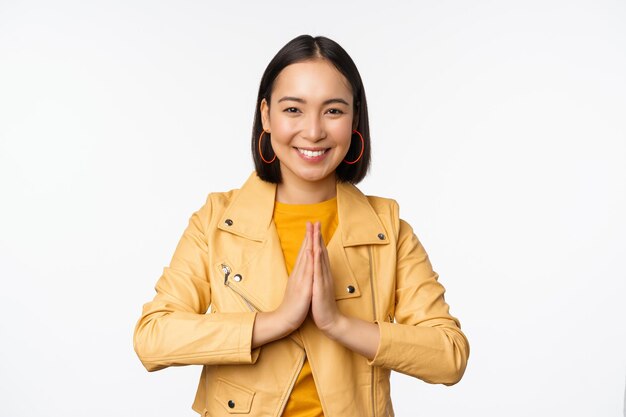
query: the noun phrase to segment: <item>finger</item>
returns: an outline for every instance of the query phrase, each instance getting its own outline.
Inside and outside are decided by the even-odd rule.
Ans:
[[[321,222],[317,222],[316,224],[317,236],[318,252],[320,259],[320,264],[323,253],[323,249],[325,245],[322,234],[321,226]]]
[[[329,292],[333,292],[334,287],[334,283],[332,275],[330,268],[330,265],[327,258],[323,256],[323,261],[322,266],[324,274],[324,281],[328,288],[329,288]]]
[[[330,278],[330,261],[328,251],[325,245],[323,245],[322,248],[322,263],[325,269],[325,271],[328,275]]]
[[[311,246],[312,242],[310,232],[311,227],[311,223],[307,221],[305,225],[305,235],[303,240],[302,247],[303,253],[310,251]]]
[[[315,226],[315,230],[316,232],[315,239],[317,247],[318,256],[320,257],[320,263],[321,265],[323,254],[323,250],[325,246],[325,245],[322,234],[321,227],[321,223],[316,221]]]
[[[313,226],[310,222],[306,221],[306,242],[304,264],[304,278],[309,279],[307,278],[312,278],[313,270],[313,258],[312,254],[313,250],[313,243],[314,243],[312,238]]]
[[[320,268],[319,255],[320,251],[319,242],[319,236],[318,223],[316,222],[313,226],[313,244],[314,266],[314,277],[317,277],[321,271]]]
[[[317,234],[316,238],[317,246],[317,251],[316,253],[318,269],[317,274],[318,280],[320,285],[324,287],[327,285],[326,280],[327,280],[326,273],[324,266],[324,249],[325,247],[321,231],[321,224],[318,222],[316,225]]]
[[[294,265],[292,269],[292,276],[297,276],[302,269],[302,261],[306,251],[308,236],[308,226],[305,225],[305,234],[301,245],[295,261]]]
[[[322,249],[323,243],[321,235],[321,226],[320,222],[315,222],[315,234],[314,239],[316,243],[315,257],[316,273],[315,275],[316,281],[320,289],[322,289],[324,284],[324,274],[322,262]]]
[[[312,228],[312,223],[308,221],[307,221],[305,225],[305,237],[303,241],[304,250],[306,251],[311,249],[312,245],[312,236],[311,232]]]

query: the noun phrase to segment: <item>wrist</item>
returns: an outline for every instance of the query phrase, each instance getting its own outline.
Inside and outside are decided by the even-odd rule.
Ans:
[[[339,340],[342,335],[344,335],[349,327],[350,318],[342,314],[339,314],[333,322],[331,326],[324,330],[323,331],[329,338],[336,341]]]
[[[273,320],[277,325],[278,330],[283,338],[284,337],[290,334],[298,328],[299,324],[294,322],[288,318],[285,314],[280,311],[280,309],[278,309],[268,313],[272,315]]]

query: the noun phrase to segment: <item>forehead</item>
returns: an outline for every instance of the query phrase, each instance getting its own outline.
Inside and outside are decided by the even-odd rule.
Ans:
[[[272,101],[278,100],[285,95],[300,97],[308,101],[317,99],[322,100],[332,97],[340,97],[351,103],[352,95],[350,84],[343,74],[336,69],[331,63],[325,60],[315,60],[291,64],[284,68],[278,75],[274,83],[272,97]]]

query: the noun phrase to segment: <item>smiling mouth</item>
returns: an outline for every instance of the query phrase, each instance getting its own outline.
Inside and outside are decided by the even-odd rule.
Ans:
[[[298,152],[299,152],[303,155],[309,157],[317,157],[322,155],[327,152],[330,148],[326,149],[316,150],[314,151],[305,149],[297,148],[296,148]]]

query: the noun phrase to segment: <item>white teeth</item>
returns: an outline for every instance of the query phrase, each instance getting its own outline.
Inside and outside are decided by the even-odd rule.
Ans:
[[[316,157],[321,155],[325,153],[327,151],[325,150],[313,151],[301,149],[298,149],[299,152],[308,157]]]

